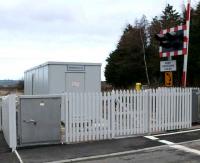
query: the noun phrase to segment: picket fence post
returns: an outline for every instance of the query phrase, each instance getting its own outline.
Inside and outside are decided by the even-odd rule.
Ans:
[[[112,90],[111,95],[111,115],[110,113],[111,117],[111,138],[114,138],[115,136],[115,92],[116,91]]]

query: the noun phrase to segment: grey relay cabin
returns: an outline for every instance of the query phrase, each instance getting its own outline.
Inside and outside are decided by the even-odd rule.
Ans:
[[[101,64],[99,63],[82,63],[60,62],[48,62],[46,63],[45,63],[25,71],[24,78],[24,93],[27,95],[50,94],[54,94],[66,92],[85,92],[83,91],[92,92],[98,92],[100,91],[101,83]]]

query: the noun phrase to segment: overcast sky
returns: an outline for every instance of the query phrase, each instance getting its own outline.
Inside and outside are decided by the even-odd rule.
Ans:
[[[136,18],[140,18],[144,13],[150,21],[152,17],[160,14],[168,2],[175,7],[180,12],[183,3],[186,3],[186,0],[0,0],[0,79],[19,79],[23,77],[23,71],[32,67],[47,61],[80,62],[93,62],[102,63],[102,80],[104,80],[104,68],[106,63],[105,61],[111,51],[114,50],[124,28],[128,23],[133,24]]]

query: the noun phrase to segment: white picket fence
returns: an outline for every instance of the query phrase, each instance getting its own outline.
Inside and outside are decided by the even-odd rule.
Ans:
[[[174,89],[165,89],[151,90],[149,96],[149,111],[150,109],[149,118],[150,132],[156,132],[170,130],[178,129],[187,128],[191,127],[192,123],[192,89],[183,89],[178,88]]]
[[[117,138],[117,137],[134,135],[157,132],[191,127],[192,122],[191,118],[192,100],[192,90],[188,88],[183,89],[179,88],[174,88],[166,89],[162,88],[154,90],[150,89],[139,92],[133,91],[115,91],[104,93],[68,93],[64,95],[64,99],[65,121],[65,139],[66,143],[74,143],[78,142],[99,140]]]
[[[7,95],[9,96],[2,97],[2,129],[4,136],[5,139],[7,143],[12,150],[13,151],[15,150],[17,145],[16,130],[16,96],[14,95]]]
[[[181,88],[161,88],[155,89],[144,90],[140,92],[132,91],[116,91],[101,93],[103,92],[93,93],[67,93],[62,96],[62,110],[64,111],[65,135],[64,143],[74,143],[92,141],[110,139],[121,137],[151,133],[155,133],[170,130],[190,128],[192,123],[192,89],[188,88],[183,89]],[[7,143],[12,150],[15,150],[16,146],[16,95],[10,95],[2,98],[2,130]]]

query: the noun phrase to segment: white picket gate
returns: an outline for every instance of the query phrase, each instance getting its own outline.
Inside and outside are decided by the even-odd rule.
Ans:
[[[148,131],[148,122],[147,124],[148,118],[148,93],[144,91],[139,92],[133,91],[116,91],[112,93],[114,105],[112,112],[113,113],[115,118],[114,119],[113,124],[114,122],[113,131],[115,136],[123,136],[136,134],[140,134],[147,133]]]
[[[103,93],[68,93],[64,95],[65,125],[65,139],[66,143],[72,143],[116,138],[117,137],[134,135],[171,130],[191,127],[192,122],[191,118],[192,100],[192,90],[188,88],[183,89],[181,88],[160,88],[155,90],[151,89],[138,92],[134,91],[115,91]]]
[[[66,106],[65,129],[66,141],[67,143],[72,142],[77,142],[95,140],[109,139],[112,137],[111,126],[111,120],[110,122],[111,115],[110,108],[111,96],[109,92],[107,95],[100,93],[70,93],[65,96],[66,101],[65,106]]]

